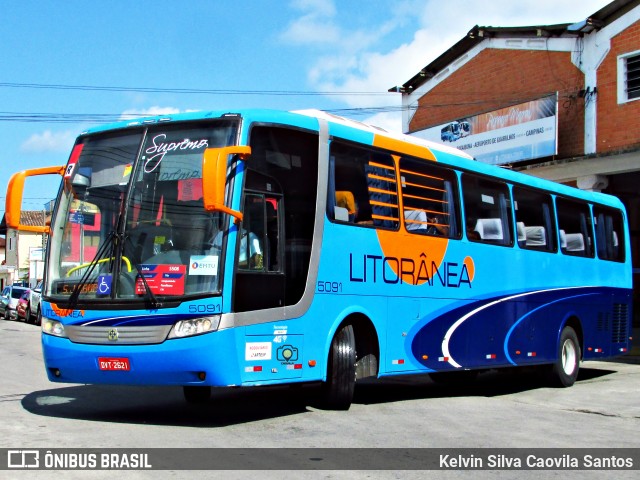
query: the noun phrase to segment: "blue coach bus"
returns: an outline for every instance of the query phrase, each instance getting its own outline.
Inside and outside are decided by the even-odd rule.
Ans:
[[[9,228],[34,229],[20,224],[20,205],[26,177],[52,173],[63,177],[50,226],[41,309],[42,341],[46,370],[51,382],[183,386],[187,401],[206,401],[213,387],[320,382],[326,407],[348,409],[357,379],[426,372],[438,380],[471,375],[484,369],[538,365],[557,386],[573,385],[581,361],[606,359],[626,352],[630,345],[632,272],[626,213],[618,198],[591,193],[476,162],[459,150],[382,130],[317,111],[288,112],[249,110],[238,113],[212,112],[181,114],[98,127],[79,136],[66,165],[15,173],[8,186],[6,217]],[[80,245],[85,255],[69,256],[70,245]]]

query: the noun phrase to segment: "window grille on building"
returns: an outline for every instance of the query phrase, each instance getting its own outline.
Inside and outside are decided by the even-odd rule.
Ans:
[[[640,98],[640,54],[638,55],[630,56],[626,58],[626,87],[627,97],[629,100],[633,99]]]

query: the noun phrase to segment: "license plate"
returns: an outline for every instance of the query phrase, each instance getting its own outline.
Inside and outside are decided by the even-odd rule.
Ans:
[[[128,358],[111,358],[99,357],[98,360],[98,365],[100,370],[111,371],[130,371],[130,364]]]

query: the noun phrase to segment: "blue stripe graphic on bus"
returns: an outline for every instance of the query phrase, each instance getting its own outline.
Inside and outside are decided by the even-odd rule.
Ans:
[[[594,293],[586,293],[583,294],[567,297],[554,300],[534,309],[525,315],[519,318],[510,329],[505,339],[504,346],[504,350],[505,356],[510,363],[516,365],[518,364],[514,361],[509,353],[508,347],[509,341],[514,330],[526,319],[536,312],[551,305],[556,303],[574,299],[576,298],[589,296],[598,294]]]
[[[544,362],[555,355],[555,343],[547,340],[556,338],[563,322],[572,315],[585,318],[587,311],[597,309],[608,312],[612,301],[618,294],[625,295],[621,290],[609,288],[577,287],[518,293],[480,300],[450,310],[434,318],[424,320],[409,336],[411,340],[410,349],[413,356],[423,366],[435,371],[486,366],[489,359],[494,366],[517,365]],[[578,300],[586,297],[594,300],[587,302]],[[576,294],[567,297],[567,289]]]
[[[162,315],[154,315],[152,323],[149,319],[149,316],[140,315],[123,317],[108,317],[89,321],[67,322],[68,325],[101,326],[121,326],[125,325],[130,326],[150,326],[173,325],[176,321],[191,319],[195,317],[193,314],[174,314]]]

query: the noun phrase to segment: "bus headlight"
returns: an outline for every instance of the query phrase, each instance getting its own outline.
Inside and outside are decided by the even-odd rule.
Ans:
[[[43,317],[41,324],[42,328],[42,332],[54,336],[66,338],[67,336],[65,331],[64,326],[61,322]]]
[[[220,316],[212,316],[206,317],[178,321],[172,328],[168,336],[169,339],[176,338],[182,338],[190,336],[198,335],[214,331],[216,331],[220,322]]]

